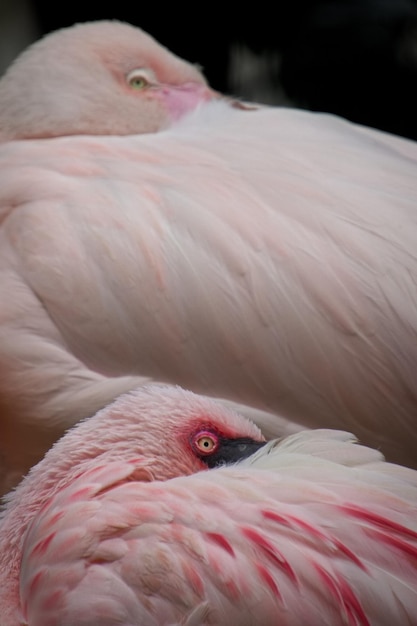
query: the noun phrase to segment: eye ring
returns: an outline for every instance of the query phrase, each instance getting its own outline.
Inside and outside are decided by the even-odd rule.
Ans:
[[[194,448],[198,455],[208,456],[214,453],[217,449],[219,445],[219,439],[217,435],[213,432],[204,430],[205,431],[200,431],[194,436],[192,442]]]
[[[142,90],[146,88],[151,84],[150,77],[145,69],[137,68],[128,73],[126,77],[126,81],[131,88],[137,90]]]

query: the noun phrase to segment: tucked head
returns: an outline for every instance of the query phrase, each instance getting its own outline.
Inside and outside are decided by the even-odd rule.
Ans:
[[[212,401],[180,388],[152,385],[125,394],[91,418],[86,420],[67,433],[45,457],[45,461],[74,467],[81,463],[109,462],[143,457],[155,480],[162,480],[203,470],[227,463],[232,463],[247,457],[257,450],[265,441],[259,429],[249,421]]]
[[[130,472],[123,474],[123,480],[164,480],[205,470],[215,466],[245,458],[265,444],[259,429],[245,419],[204,398],[178,388],[153,385],[126,394],[104,409],[71,429],[49,450],[42,461],[36,465],[8,497],[0,521],[0,571],[0,600],[7,595],[12,615],[19,605],[19,577],[22,548],[26,530],[43,506],[65,486],[71,486],[76,478],[87,486],[98,480],[96,470],[114,472],[115,468],[128,467]]]
[[[113,134],[120,135],[155,132],[214,95],[207,86],[204,78],[198,69],[173,54],[140,29],[117,21],[99,21],[77,25],[53,32],[32,45],[17,58],[0,81],[0,140],[82,134]]]
[[[148,471],[154,480],[165,480],[178,476],[186,475],[245,459],[264,445],[265,440],[257,426],[244,418],[208,399],[177,387],[152,385],[143,387],[121,396],[94,416],[83,421],[71,429],[48,451],[43,460],[35,466],[17,488],[7,498],[9,508],[13,508],[26,499],[25,514],[29,517],[36,511],[43,501],[81,473],[100,465],[105,465],[112,462],[134,462]]]

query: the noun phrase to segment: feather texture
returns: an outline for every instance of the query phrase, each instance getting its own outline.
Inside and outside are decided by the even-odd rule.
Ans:
[[[303,427],[335,427],[354,432],[362,442],[381,449],[390,460],[416,466],[417,272],[416,248],[417,148],[413,142],[361,127],[331,116],[278,108],[234,108],[224,101],[205,102],[214,97],[195,68],[177,58],[133,28],[105,22],[105,33],[112,33],[112,54],[123,49],[124,71],[154,63],[159,82],[144,94],[134,94],[135,104],[188,80],[196,80],[199,106],[167,128],[167,120],[140,136],[140,125],[129,131],[122,125],[136,116],[112,105],[112,131],[100,130],[100,108],[90,119],[90,135],[78,136],[77,115],[66,118],[65,137],[22,140],[31,134],[15,135],[0,145],[0,463],[4,490],[29,468],[67,428],[101,408],[120,393],[149,381],[179,384],[200,393],[243,405],[270,438]],[[103,101],[102,80],[110,80],[106,41],[100,23],[66,30],[61,69],[69,63],[66,88]],[[49,92],[37,89],[41,77],[48,84],[48,62],[60,40],[58,32],[34,48],[38,80],[24,80],[29,51],[0,82],[0,95],[11,91],[14,70],[29,91],[24,111],[30,111],[30,96]],[[82,32],[87,33],[85,54],[95,51],[90,64],[78,60]],[[43,103],[49,124],[53,126],[57,98]],[[4,117],[14,119],[0,97],[0,129],[5,127]],[[95,69],[96,82],[83,78],[83,66]],[[113,70],[109,99],[117,96],[123,71],[115,87]],[[127,33],[118,49],[113,27]],[[48,42],[56,41],[48,58]]]
[[[244,421],[186,392],[150,388],[115,403],[109,412],[124,414],[124,422],[115,422],[112,431],[119,441],[126,437],[123,459],[105,460],[103,449],[112,445],[103,443],[111,418],[103,412],[62,439],[11,497],[0,532],[0,543],[18,511],[32,509],[36,491],[44,489],[45,472],[54,469],[57,483],[45,492],[21,530],[20,599],[21,623],[33,626],[110,625],[166,626],[178,624],[273,626],[278,622],[284,626],[389,626],[396,623],[416,625],[417,577],[417,471],[386,463],[380,453],[355,444],[355,438],[346,432],[322,430],[299,433],[279,442],[271,442],[252,457],[233,465],[183,476],[170,452],[175,423],[180,431],[190,419],[204,412],[205,420],[220,420],[236,433],[249,431]],[[97,433],[97,445],[103,451],[84,466],[84,452],[69,473],[52,462],[73,454],[76,438],[85,439],[86,427]],[[142,443],[142,457],[132,458],[138,442],[127,434],[127,423],[140,420],[148,441],[157,440],[160,447],[149,449]],[[169,407],[174,405],[183,418],[175,417],[162,434]],[[170,457],[170,477],[163,481],[158,466]],[[157,416],[157,401],[161,402],[161,416]],[[104,417],[103,428],[96,429]]]
[[[13,208],[2,222],[1,290],[12,295],[3,306],[1,363],[6,372],[0,385],[3,402],[15,404],[13,427],[18,434],[20,421],[40,420],[45,396],[44,421],[49,420],[48,401],[66,406],[63,383],[58,379],[49,391],[51,365],[72,389],[74,404],[90,377],[141,375],[146,379],[178,383],[198,391],[282,414],[307,426],[343,427],[354,432],[365,442],[381,447],[389,457],[414,465],[416,448],[415,410],[416,260],[416,158],[410,159],[415,145],[329,117],[282,109],[235,111],[219,103],[201,109],[174,129],[154,135],[123,138],[71,138],[4,144],[0,158],[0,206]],[[267,432],[274,434],[274,418],[269,419]],[[62,422],[71,422],[75,414],[68,411]],[[340,163],[334,153],[341,146]]]

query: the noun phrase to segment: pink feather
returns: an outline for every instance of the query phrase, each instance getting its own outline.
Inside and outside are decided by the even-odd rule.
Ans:
[[[307,431],[267,445],[254,456],[235,465],[201,472],[187,445],[189,429],[211,424],[236,436],[259,436],[251,424],[213,403],[181,390],[150,387],[125,396],[63,437],[9,497],[0,527],[0,603],[4,626],[53,626],[57,624],[165,626],[176,624],[287,626],[391,626],[395,624],[417,624],[417,471],[385,463],[380,453],[355,444],[352,435],[338,431]]]
[[[199,72],[132,27],[115,23],[96,23],[56,33],[26,52],[0,82],[0,131],[5,141],[0,146],[0,468],[3,492],[20,478],[67,428],[100,409],[122,392],[149,381],[172,383],[241,405],[270,438],[305,427],[345,428],[398,463],[416,466],[417,274],[417,147],[414,143],[329,116],[288,109],[260,107],[238,109],[209,90]],[[191,82],[196,85],[192,111],[176,122],[166,106],[161,114],[161,94]],[[151,88],[126,94],[126,72],[145,66],[160,78]],[[158,124],[149,124],[149,101],[158,113]],[[75,96],[81,111],[69,107]],[[87,110],[84,126],[77,124]]]

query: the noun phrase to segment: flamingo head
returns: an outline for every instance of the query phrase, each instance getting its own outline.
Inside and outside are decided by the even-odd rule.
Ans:
[[[202,103],[220,97],[207,86],[205,78],[196,66],[177,57],[142,30],[118,21],[96,21],[54,31],[33,44],[14,61],[0,82],[0,140],[39,138],[84,134],[91,135],[125,135],[155,132],[166,127]]]

